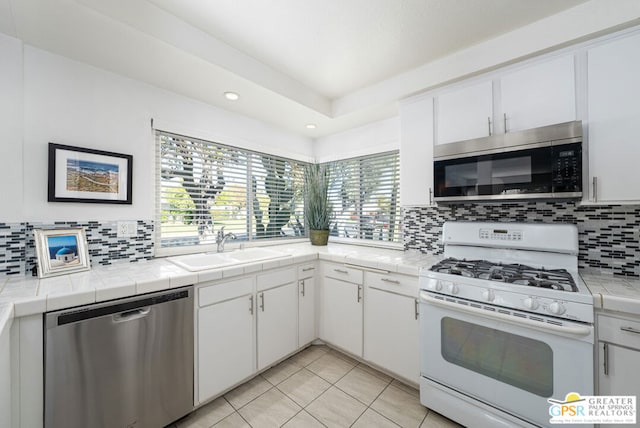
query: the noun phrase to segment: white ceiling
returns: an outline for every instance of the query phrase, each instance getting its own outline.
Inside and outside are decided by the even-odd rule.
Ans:
[[[331,99],[337,98],[438,58],[569,8],[587,0],[346,0],[273,0],[267,1],[245,0],[149,0],[151,2],[192,25],[293,78],[322,95]]]
[[[445,57],[586,2],[585,0],[188,0],[0,0],[0,31],[21,39],[26,43],[222,107],[313,138],[392,116],[397,112],[397,99],[422,89],[415,85],[379,99],[371,95],[389,81]],[[240,92],[241,100],[231,104],[220,95],[227,90]],[[349,108],[338,108],[362,94],[368,95]],[[317,130],[306,130],[304,125],[311,122],[319,124]]]

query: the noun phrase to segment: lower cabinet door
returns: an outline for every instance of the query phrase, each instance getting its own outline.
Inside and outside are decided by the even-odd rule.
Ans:
[[[362,326],[363,320],[362,285],[350,283],[325,276],[323,283],[322,295],[323,303],[322,317],[323,323],[323,339],[329,343],[357,356],[362,357]]]
[[[600,351],[599,390],[599,395],[612,395],[616,396],[629,395],[635,395],[640,397],[640,372],[637,367],[640,360],[640,350],[618,346],[614,344],[599,342]]]
[[[416,300],[413,298],[368,287],[366,297],[364,328],[364,359],[395,373],[408,380],[418,384],[419,378],[419,322],[416,316]]]
[[[298,299],[297,284],[295,282],[257,293],[257,323],[258,347],[257,358],[259,371],[283,357],[297,350],[298,332]]]
[[[615,345],[609,343],[599,342],[600,365],[599,370],[599,388],[598,395],[609,396],[637,396],[636,401],[640,396],[640,372],[637,368],[640,357],[640,350]],[[600,427],[604,428],[621,427],[628,427],[628,424],[601,424]]]
[[[299,347],[302,347],[316,339],[316,330],[315,325],[316,321],[315,298],[315,281],[313,277],[298,281],[298,302],[299,306],[298,311],[298,320],[299,324],[298,335],[298,343]]]
[[[199,309],[198,314],[198,403],[204,402],[252,375],[255,371],[255,340],[252,296],[247,295]]]

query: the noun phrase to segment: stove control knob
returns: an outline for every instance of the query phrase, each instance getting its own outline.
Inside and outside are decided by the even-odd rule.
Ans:
[[[495,298],[495,294],[493,290],[491,289],[486,289],[482,291],[482,298],[487,301],[490,302],[494,300]]]
[[[455,283],[451,282],[448,287],[448,291],[453,295],[457,294],[459,292],[459,288]]]
[[[443,281],[437,280],[435,282],[434,280],[433,288],[437,291],[441,291],[443,287],[442,282]]]
[[[523,303],[526,308],[532,310],[536,310],[539,306],[539,304],[537,300],[533,298],[529,297],[528,297],[524,299]]]
[[[550,313],[555,315],[559,315],[563,314],[566,310],[566,308],[560,303],[556,301],[555,301],[549,305],[547,309]]]

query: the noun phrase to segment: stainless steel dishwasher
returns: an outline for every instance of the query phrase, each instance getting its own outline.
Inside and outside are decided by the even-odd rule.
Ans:
[[[150,294],[82,307],[47,313],[44,320],[45,360],[45,428],[97,427],[138,428],[161,428],[193,410],[193,310],[193,287],[187,287],[170,291]]]

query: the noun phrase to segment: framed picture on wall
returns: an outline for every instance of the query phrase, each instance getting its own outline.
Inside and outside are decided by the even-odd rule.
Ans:
[[[34,229],[34,236],[36,248],[38,275],[41,278],[89,270],[90,268],[86,235],[84,229],[80,228],[69,228],[67,229]]]
[[[129,155],[78,147],[49,143],[48,174],[48,202],[70,202],[132,204],[132,156]]]

